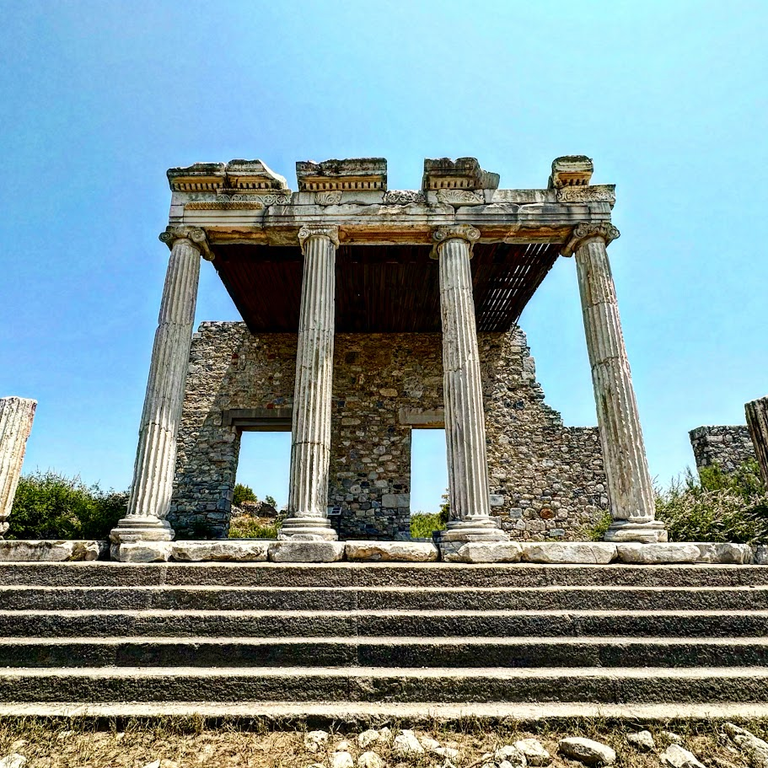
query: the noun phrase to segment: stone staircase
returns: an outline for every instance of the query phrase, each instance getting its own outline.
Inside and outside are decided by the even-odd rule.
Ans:
[[[23,714],[161,715],[192,714],[323,720],[452,720],[465,716],[496,719],[596,715],[650,718],[724,716],[768,716],[768,566],[497,565],[340,563],[311,565],[264,563],[148,564],[92,563],[0,564],[0,715]]]

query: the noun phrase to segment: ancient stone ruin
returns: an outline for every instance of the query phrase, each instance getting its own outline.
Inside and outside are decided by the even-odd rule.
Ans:
[[[21,472],[27,441],[30,434],[37,404],[34,400],[16,397],[0,398],[0,541],[10,526],[7,521],[10,515]]]
[[[242,431],[291,429],[289,512],[279,538],[294,542],[405,538],[408,534],[411,435],[413,428],[446,428],[451,520],[440,541],[448,549],[465,543],[537,538],[576,538],[609,507],[613,520],[607,541],[664,542],[664,527],[654,519],[653,494],[606,247],[619,233],[610,221],[614,186],[591,184],[592,160],[574,156],[555,159],[546,189],[499,190],[499,175],[483,170],[475,158],[425,160],[421,190],[387,190],[387,161],[377,158],[297,162],[297,192],[260,160],[201,164],[168,170],[172,195],[169,224],[161,238],[171,250],[147,388],[129,510],[112,534],[116,557],[122,545],[204,534],[226,537]],[[558,414],[545,405],[524,335],[516,323],[528,301],[559,256],[574,256],[600,429],[564,427]],[[192,337],[200,259],[211,261],[243,318],[243,323],[204,323]]]

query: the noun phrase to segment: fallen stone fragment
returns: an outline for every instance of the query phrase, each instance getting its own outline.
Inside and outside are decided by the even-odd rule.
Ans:
[[[666,731],[661,731],[661,735],[668,741],[675,744],[682,744],[684,740],[681,736],[673,732],[664,730]]]
[[[627,734],[627,741],[639,749],[647,751],[655,749],[655,742],[651,733],[647,730],[643,730],[638,732]]]
[[[343,740],[334,747],[336,752],[344,751],[349,752],[353,749],[353,745],[348,740]]]
[[[543,766],[547,765],[551,762],[552,758],[550,754],[538,739],[533,738],[518,740],[514,745],[525,757],[528,765],[533,766]]]
[[[581,737],[570,737],[561,740],[558,745],[558,751],[566,757],[583,763],[587,765],[610,765],[614,763],[616,759],[616,754],[614,750],[605,744],[589,739]]]
[[[369,729],[358,734],[358,746],[363,749],[380,740],[381,738],[379,731],[373,729]]]
[[[496,750],[494,754],[494,760],[497,762],[507,762],[513,768],[526,768],[527,762],[525,755],[515,745],[506,745]]]
[[[348,751],[336,751],[331,759],[331,768],[354,768],[355,762],[351,755]]]
[[[0,760],[0,768],[23,768],[27,762],[27,758],[17,753],[11,753]]]
[[[318,751],[325,746],[328,740],[329,736],[328,732],[321,730],[315,730],[306,733],[304,737],[304,748],[313,753]]]
[[[393,750],[396,755],[406,757],[424,754],[424,749],[412,730],[402,730],[400,734],[395,737],[393,744]]]
[[[751,765],[755,768],[768,768],[768,742],[764,741],[745,729],[739,727],[732,723],[728,722],[723,725],[724,730],[729,737],[747,756]]]
[[[703,764],[699,761],[693,753],[678,744],[671,744],[660,756],[662,764],[671,768],[704,768]]]
[[[426,737],[421,737],[420,742],[426,751],[430,753],[436,753],[441,747],[440,743],[436,740],[425,736]]]
[[[366,751],[359,756],[357,763],[358,768],[385,768],[385,762],[378,754],[372,751]]]

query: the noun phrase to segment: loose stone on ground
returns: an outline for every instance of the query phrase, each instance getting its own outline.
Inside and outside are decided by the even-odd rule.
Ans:
[[[616,754],[614,750],[605,744],[589,739],[581,737],[570,737],[561,740],[558,745],[559,752],[568,758],[573,759],[588,765],[608,765],[613,764],[616,760]]]
[[[670,744],[664,752],[660,756],[663,765],[668,766],[668,768],[705,768],[693,753],[678,744]]]
[[[640,750],[649,751],[655,749],[655,741],[649,730],[643,730],[638,732],[627,734],[627,741]]]

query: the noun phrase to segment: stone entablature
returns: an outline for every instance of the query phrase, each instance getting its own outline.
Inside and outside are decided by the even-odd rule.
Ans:
[[[729,473],[733,472],[746,462],[756,460],[756,453],[747,425],[717,425],[715,426],[701,426],[690,431],[689,435],[695,459],[697,469],[717,465],[724,471]]]
[[[408,334],[337,334],[335,343],[330,476],[328,506],[340,508],[340,514],[330,518],[341,539],[369,538],[390,539],[406,534],[409,525],[411,428],[444,426],[441,334]],[[558,413],[547,406],[523,332],[518,328],[508,333],[482,333],[478,335],[485,416],[492,515],[514,539],[577,538],[608,509],[597,428],[564,427]],[[251,334],[243,323],[203,323],[193,339],[179,441],[175,486],[169,521],[179,536],[225,535],[237,467],[242,424],[258,429],[268,428],[270,412],[276,429],[285,429],[293,406],[297,336],[290,334]]]

